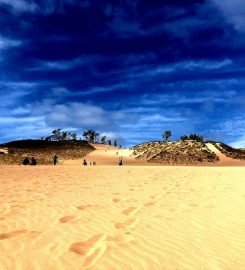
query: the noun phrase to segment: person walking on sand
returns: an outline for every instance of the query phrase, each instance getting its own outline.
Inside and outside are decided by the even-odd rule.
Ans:
[[[37,160],[33,157],[32,157],[30,166],[31,165],[35,165],[33,166],[37,165]]]
[[[86,166],[87,166],[87,162],[84,158],[83,165]]]
[[[122,166],[123,164],[123,162],[122,157],[119,157],[119,166]]]
[[[55,155],[53,158],[54,166],[56,166],[58,161],[58,156]]]

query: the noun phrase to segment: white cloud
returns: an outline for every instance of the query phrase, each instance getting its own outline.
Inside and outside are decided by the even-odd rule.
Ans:
[[[34,13],[32,12],[39,13],[48,14],[56,12],[60,12],[60,13],[65,11],[65,7],[66,5],[70,5],[79,4],[79,6],[83,8],[87,8],[91,5],[89,1],[82,1],[84,2],[80,4],[78,0],[61,0],[57,1],[51,0],[44,0],[40,1],[40,4],[38,4],[33,0],[0,0],[0,5],[7,7],[13,11],[11,12],[18,13],[29,12]]]
[[[10,116],[12,117],[0,117],[0,124],[8,125],[12,125],[28,123],[33,123],[40,120],[44,120],[43,119],[42,117],[28,117],[20,118],[14,117]]]
[[[50,61],[41,61],[37,67],[31,68],[31,70],[48,70],[46,69],[55,70],[67,70],[72,69],[82,64],[82,63],[86,63],[86,60],[81,58],[76,58],[74,59],[68,60]]]
[[[236,30],[244,32],[245,30],[245,1],[243,0],[211,0],[222,12],[229,23],[233,24],[233,25]]]
[[[0,103],[0,108],[4,108],[17,104],[23,99],[34,92],[36,88],[35,88],[37,84],[32,83],[18,82],[0,81],[0,99],[5,101]]]
[[[110,130],[115,128],[116,124],[117,113],[113,112],[106,111],[100,107],[94,105],[83,103],[73,102],[68,104],[60,105],[54,105],[50,110],[49,114],[46,115],[46,120],[47,124],[51,126],[69,127],[84,128],[82,129],[90,128],[103,129]]]
[[[242,136],[236,140],[229,144],[233,147],[238,148],[244,148],[245,150],[245,135]]]
[[[22,0],[0,0],[0,6],[3,5],[4,5],[12,9],[12,11],[17,12],[33,12],[37,9],[37,5],[33,2]]]
[[[234,102],[235,103],[237,96],[237,92],[233,90],[221,91],[218,92],[209,90],[202,93],[193,93],[192,95],[188,95],[180,93],[176,93],[156,94],[145,94],[142,98],[141,104],[148,105],[155,105],[159,104],[172,105],[196,104],[203,104],[204,106],[208,104],[208,106],[210,102],[215,103],[224,103],[222,104]]]
[[[15,47],[21,45],[21,41],[10,39],[4,37],[0,35],[0,50],[7,49],[13,47]]]

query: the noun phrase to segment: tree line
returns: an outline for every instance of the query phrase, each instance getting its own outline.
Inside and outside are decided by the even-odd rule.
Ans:
[[[204,137],[200,135],[194,133],[189,135],[184,135],[180,137],[180,140],[184,141],[189,140],[197,141],[198,142],[202,142],[204,141]],[[162,135],[163,138],[166,143],[168,140],[172,135],[172,134],[171,130],[166,130]]]
[[[110,145],[117,147],[119,146],[121,149],[121,145],[118,145],[118,144],[117,140],[112,141],[114,140],[109,139],[104,135],[100,136],[100,134],[96,131],[91,129],[87,130],[82,133],[82,137],[78,138],[77,132],[73,131],[65,131],[59,128],[52,131],[51,135],[50,135],[46,137],[42,137],[41,140],[52,141],[57,141],[74,140],[72,141],[80,140],[84,140],[89,142],[90,143],[100,143]],[[194,134],[180,136],[181,141],[191,140],[195,141],[202,142],[204,141],[204,137],[200,135],[193,133]],[[171,136],[172,138],[172,134],[171,130],[166,130],[162,135],[164,141],[167,143]]]
[[[79,138],[77,133],[74,131],[65,131],[60,128],[53,130],[50,135],[46,137],[42,137],[41,140],[50,141],[60,141],[71,140],[75,141],[78,140],[84,140],[89,142],[90,143],[94,143],[99,142],[103,144],[112,145],[116,147],[119,146],[121,149],[121,145],[118,145],[117,139],[113,141],[113,140],[106,138],[108,137],[104,135],[100,137],[99,138],[100,134],[94,130],[90,129],[85,131],[82,133],[82,137]]]

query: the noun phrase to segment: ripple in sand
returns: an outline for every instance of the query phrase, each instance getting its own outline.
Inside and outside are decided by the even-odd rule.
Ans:
[[[60,223],[66,223],[71,221],[75,219],[75,216],[65,216],[59,219]]]

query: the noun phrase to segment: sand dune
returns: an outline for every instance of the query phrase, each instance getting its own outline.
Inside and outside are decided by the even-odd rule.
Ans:
[[[94,151],[89,153],[85,158],[89,163],[95,161],[97,165],[108,166],[118,166],[119,157],[123,157],[124,165],[129,166],[153,166],[157,165],[159,166],[167,164],[155,164],[147,161],[147,159],[136,159],[135,154],[133,156],[134,150],[126,149],[121,149],[111,146],[104,145],[100,144],[91,144],[95,149]],[[207,142],[206,146],[210,151],[215,153],[218,158],[215,162],[211,162],[207,164],[205,163],[201,163],[198,165],[219,166],[245,166],[245,160],[234,159],[226,156],[222,153],[221,153],[219,149],[212,144]],[[68,160],[64,161],[63,165],[70,165],[81,166],[83,159],[77,160]]]
[[[212,151],[219,157],[219,162],[218,160],[217,165],[222,166],[245,166],[245,160],[241,160],[228,157],[222,153],[221,152],[219,149],[212,144],[211,143],[207,143],[207,147]]]
[[[240,270],[245,269],[245,183],[244,178],[245,168],[231,167],[147,167],[141,166],[131,167],[93,166],[85,167],[75,166],[40,166],[36,167],[0,166],[0,269],[9,270],[43,269],[48,270],[64,269],[119,270],[165,269]]]
[[[146,161],[142,160],[137,160],[133,155],[133,151],[128,149],[121,149],[111,146],[100,144],[91,144],[96,150],[88,154],[85,158],[88,163],[95,161],[97,165],[101,165],[118,166],[119,158],[122,157],[123,159],[123,164],[129,166],[146,165],[150,165],[148,166],[152,165]],[[83,159],[79,160],[66,160],[63,165],[81,165],[83,160]]]

